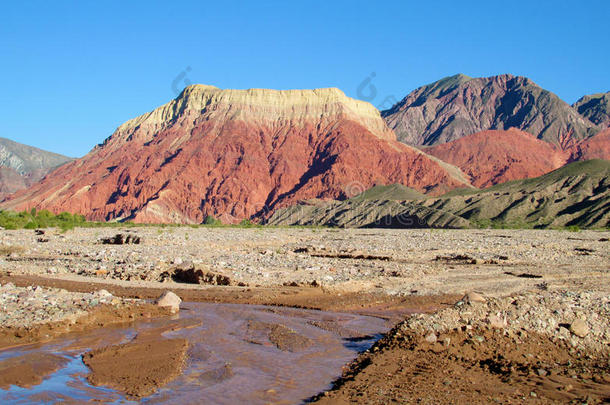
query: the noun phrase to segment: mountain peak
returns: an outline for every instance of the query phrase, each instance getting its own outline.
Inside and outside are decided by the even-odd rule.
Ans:
[[[605,93],[600,93],[588,95],[581,97],[573,106],[580,114],[588,119],[595,124],[599,125],[602,127],[610,127],[610,92]]]
[[[465,136],[486,130],[515,127],[532,134],[541,139],[565,149],[590,136],[594,135],[599,129],[553,93],[543,89],[527,77],[503,74],[495,76],[471,79],[463,75],[452,76],[414,90],[390,110],[382,112],[383,117],[396,134],[398,139],[408,144],[428,146],[452,141]]]

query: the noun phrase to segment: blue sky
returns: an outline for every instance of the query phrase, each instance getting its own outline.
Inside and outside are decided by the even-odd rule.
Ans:
[[[403,97],[412,89],[458,72],[477,77],[506,73],[525,75],[571,104],[582,95],[610,90],[610,34],[607,26],[610,15],[609,0],[568,1],[397,1],[375,2],[310,0],[306,1],[207,2],[203,1],[167,2],[144,1],[100,2],[42,1],[4,2],[0,16],[0,74],[3,94],[0,103],[1,136],[41,148],[73,156],[81,156],[112,133],[117,126],[176,97],[175,90],[189,83],[203,83],[225,88],[299,88],[340,87],[348,96],[364,98],[376,105]],[[357,89],[373,72],[374,95],[366,85],[361,92]]]

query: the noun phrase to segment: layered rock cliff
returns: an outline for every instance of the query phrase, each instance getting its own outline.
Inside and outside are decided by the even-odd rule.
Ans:
[[[231,222],[246,218],[266,216],[279,207],[306,198],[347,198],[376,184],[402,183],[419,191],[438,194],[453,188],[465,186],[458,170],[441,164],[419,151],[399,142],[372,105],[349,98],[336,89],[278,91],[261,89],[239,90],[222,90],[212,86],[194,85],[188,87],[174,100],[119,127],[114,134],[84,157],[62,167],[28,190],[17,194],[2,205],[6,208],[27,209],[34,207],[81,213],[94,220],[114,220],[129,219],[139,222],[167,222],[200,223],[209,215]]]

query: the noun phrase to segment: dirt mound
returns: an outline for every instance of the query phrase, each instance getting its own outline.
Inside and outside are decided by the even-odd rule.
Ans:
[[[5,327],[0,329],[0,348],[50,340],[60,335],[71,332],[80,332],[95,329],[109,325],[169,315],[170,313],[169,309],[163,308],[150,304],[124,305],[106,305],[104,304],[94,308],[89,312],[75,320],[71,319],[55,322],[34,325],[29,327]]]
[[[283,325],[254,321],[250,321],[248,324],[248,340],[253,343],[260,344],[266,344],[265,340],[267,340],[278,348],[279,350],[293,352],[301,351],[312,345],[312,340]]]

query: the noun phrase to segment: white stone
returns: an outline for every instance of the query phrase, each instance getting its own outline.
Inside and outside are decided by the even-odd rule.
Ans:
[[[177,313],[180,308],[180,304],[182,301],[179,296],[174,293],[170,291],[166,291],[158,298],[156,302],[158,306],[165,307],[171,307],[172,313]]]

